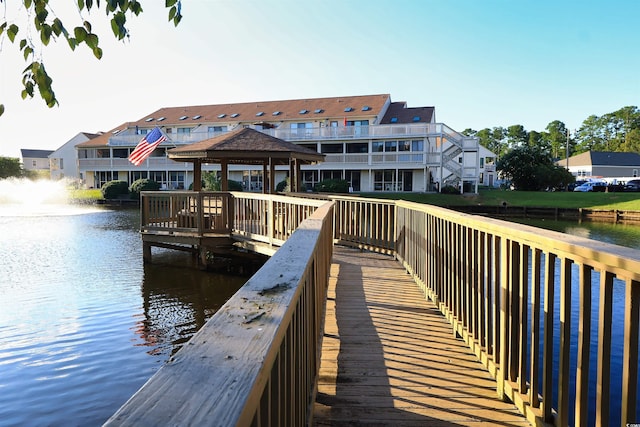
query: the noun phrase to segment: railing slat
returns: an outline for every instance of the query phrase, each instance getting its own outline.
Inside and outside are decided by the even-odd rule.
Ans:
[[[636,423],[638,421],[636,411],[638,372],[638,353],[640,310],[640,282],[628,280],[625,284],[624,331],[624,346],[622,364],[623,371],[622,380],[622,424]]]

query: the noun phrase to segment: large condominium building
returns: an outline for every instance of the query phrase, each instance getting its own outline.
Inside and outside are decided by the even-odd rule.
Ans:
[[[186,144],[202,141],[239,128],[249,127],[325,154],[325,162],[302,167],[302,186],[309,189],[320,181],[328,179],[346,179],[354,191],[407,192],[436,191],[446,185],[453,185],[466,191],[477,191],[477,185],[489,180],[490,168],[485,172],[480,166],[488,163],[481,156],[477,138],[467,137],[436,121],[434,107],[407,107],[406,102],[392,102],[389,94],[373,95],[321,98],[162,108],[136,121],[123,124],[91,140],[76,145],[79,177],[89,187],[99,187],[111,180],[124,180],[130,183],[143,177],[160,182],[165,189],[187,189],[193,181],[193,164],[171,161],[167,156],[167,150]],[[126,159],[139,141],[157,126],[167,138],[142,165],[136,167]],[[229,169],[229,179],[241,182],[247,191],[262,191],[262,167],[245,165],[231,165]],[[276,167],[276,183],[286,178],[289,167]],[[219,165],[203,165],[203,171],[220,169]]]

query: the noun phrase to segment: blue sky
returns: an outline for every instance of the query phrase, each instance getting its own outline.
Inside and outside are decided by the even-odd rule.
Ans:
[[[182,0],[183,21],[176,29],[168,21],[164,1],[143,1],[144,14],[130,20],[131,39],[125,43],[114,41],[102,11],[89,16],[104,48],[103,60],[97,61],[86,48],[70,52],[64,41],[52,44],[44,50],[45,63],[54,80],[54,89],[61,105],[49,110],[40,99],[21,100],[20,72],[26,66],[14,47],[5,41],[0,50],[0,100],[8,110],[0,118],[0,155],[18,157],[20,148],[56,149],[80,132],[106,131],[126,121],[137,120],[161,107],[387,93],[396,101],[406,101],[410,107],[436,106],[436,120],[458,130],[522,124],[527,130],[542,131],[551,120],[563,120],[571,130],[579,127],[588,116],[606,114],[624,106],[640,104],[640,33],[637,22],[640,11],[640,1],[420,0],[314,0]],[[71,27],[78,25],[72,8],[74,0],[52,0],[56,12]]]

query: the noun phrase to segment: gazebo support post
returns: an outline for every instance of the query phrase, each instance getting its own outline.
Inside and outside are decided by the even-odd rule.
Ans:
[[[262,192],[263,194],[267,194],[271,191],[269,191],[270,185],[270,178],[268,175],[267,161],[262,162],[263,169],[262,167],[263,177],[263,181]]]
[[[275,173],[275,164],[271,158],[270,157],[269,162],[270,172],[269,170],[270,191],[271,195],[276,193],[276,189],[277,183],[275,182],[276,178]]]
[[[228,191],[228,163],[226,160],[222,160],[221,163],[221,190],[224,191]]]
[[[295,159],[291,158],[290,160],[289,158],[289,183],[290,191],[293,192],[297,192],[298,190],[296,183],[295,164],[294,165]]]
[[[197,160],[195,161],[194,162],[194,173],[193,186],[192,184],[193,191],[201,191],[202,189],[202,166],[201,161]]]
[[[295,171],[295,192],[299,192],[301,187],[301,164],[299,160],[298,159],[294,159]]]

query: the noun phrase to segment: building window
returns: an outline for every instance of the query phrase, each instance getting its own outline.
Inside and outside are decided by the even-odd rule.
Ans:
[[[129,149],[125,148],[120,148],[118,149],[113,149],[113,158],[128,158],[129,153]]]
[[[361,189],[360,178],[361,180],[361,171],[359,170],[346,170],[345,173],[345,179],[348,181],[350,189],[353,191],[360,191]]]
[[[378,191],[393,192],[398,190],[398,184],[396,174],[396,170],[389,170],[376,170],[374,173],[374,191]]]
[[[169,173],[168,188],[174,190],[185,190],[185,173],[180,171],[170,171]]]
[[[167,172],[165,171],[150,171],[149,174],[149,179],[159,183],[161,185],[161,189],[165,189],[168,188],[167,183]]]
[[[99,158],[110,158],[110,150],[108,149],[97,149],[96,152],[96,157]]]
[[[59,160],[59,167],[60,169],[64,169],[64,160],[65,159],[61,158]]]
[[[484,167],[485,159],[484,157],[480,157],[480,160],[479,158],[480,162],[479,167],[482,168]]]
[[[638,169],[633,169],[633,177],[637,177],[638,175]]]
[[[302,147],[307,148],[316,152],[317,152],[318,149],[317,144],[313,143],[315,144],[298,144]]]
[[[117,180],[118,178],[118,171],[96,171],[94,177],[94,183],[96,188],[100,188],[106,183],[110,181]]]
[[[244,170],[243,173],[243,186],[245,190],[250,191],[256,191],[260,192],[263,188],[263,180],[262,171],[254,170]]]
[[[368,153],[368,143],[346,143],[346,152],[349,153]]]
[[[377,152],[383,152],[384,150],[384,142],[380,141],[373,141],[372,144],[372,152],[376,153]]]
[[[396,152],[397,150],[397,141],[385,141],[385,152]]]
[[[302,171],[302,189],[308,191],[313,191],[314,187],[318,182],[318,173],[317,169],[312,171]]]
[[[322,144],[321,145],[321,153],[325,154],[338,153],[342,153],[344,152],[344,148],[342,143],[324,143]]]
[[[190,135],[191,131],[191,128],[177,128],[177,131],[178,135]]]
[[[220,133],[225,131],[226,130],[224,126],[209,126],[208,129],[208,133]]]
[[[322,171],[321,172],[321,181],[333,179],[334,180],[338,180],[343,179],[342,174],[342,170],[324,170]]]
[[[147,171],[141,171],[135,170],[131,172],[130,181],[130,183],[132,183],[140,179],[147,179],[148,175]]]

